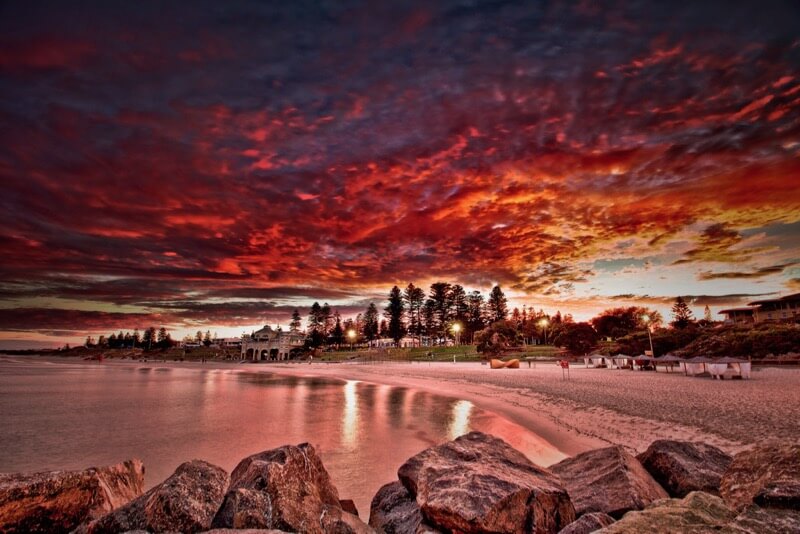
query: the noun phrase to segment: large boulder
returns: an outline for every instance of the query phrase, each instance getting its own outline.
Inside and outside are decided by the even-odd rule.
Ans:
[[[732,462],[732,457],[716,447],[705,443],[670,440],[657,440],[650,445],[646,451],[636,457],[641,464],[662,487],[673,497],[682,498],[694,490],[718,495],[721,478]]]
[[[371,501],[369,525],[379,532],[386,534],[413,534],[434,533],[439,532],[428,525],[424,524],[421,512],[415,500],[401,482],[395,481],[381,487]]]
[[[340,532],[344,533],[357,532],[367,528],[357,517],[342,510],[338,493],[313,446],[305,443],[296,446],[288,445],[256,454],[242,460],[231,474],[231,483],[213,523],[214,528],[268,528],[309,533]]]
[[[89,524],[87,530],[89,534],[112,533],[134,530],[143,530],[155,533],[164,532],[176,532],[191,533],[209,529],[214,515],[221,505],[229,478],[227,472],[216,466],[200,460],[194,460],[180,465],[170,477],[141,496],[112,512]]]
[[[492,533],[557,532],[575,519],[575,512],[569,496],[558,477],[546,469],[537,466],[502,440],[479,432],[472,432],[450,442],[427,449],[413,457],[400,467],[398,476],[402,484],[415,499],[426,523],[445,531],[457,531],[463,533]]]
[[[734,534],[783,534],[800,532],[800,510],[795,510],[768,508],[763,508],[753,505],[745,508],[723,532]]]
[[[553,465],[549,468],[561,478],[569,493],[578,516],[593,512],[602,512],[618,519],[631,510],[640,510],[653,501],[668,498],[668,494],[641,465],[638,460],[618,445],[586,452]]]
[[[721,481],[720,494],[729,504],[738,509],[753,503],[765,507],[800,509],[800,444],[766,443],[737,454]]]
[[[23,532],[28,533],[70,531],[82,523],[97,518],[142,494],[144,483],[144,466],[140,460],[133,459],[108,467],[92,468],[82,471],[57,471],[28,474],[0,474],[0,532],[10,533]]]
[[[579,518],[560,531],[559,534],[589,534],[601,529],[614,523],[616,520],[607,514],[600,512],[594,512],[583,515]]]
[[[655,502],[642,511],[631,511],[615,523],[597,532],[604,534],[639,534],[645,532],[662,532],[701,533],[718,531],[729,525],[736,518],[736,513],[727,506],[721,498],[713,495],[701,492],[693,492],[682,499],[664,499]]]

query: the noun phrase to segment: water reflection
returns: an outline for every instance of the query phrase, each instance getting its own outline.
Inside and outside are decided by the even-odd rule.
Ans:
[[[350,380],[344,385],[344,397],[345,401],[342,419],[342,444],[346,446],[351,447],[355,444],[357,436],[358,420],[358,398],[356,392],[356,386],[359,382]]]
[[[502,438],[540,464],[547,465],[564,457],[544,440],[507,420],[479,409],[470,402],[406,388],[320,378],[283,376],[257,371],[154,367],[116,363],[79,370],[80,365],[55,366],[6,361],[0,371],[0,471],[30,471],[50,469],[73,469],[112,464],[131,457],[140,457],[147,467],[147,489],[168,477],[180,463],[192,458],[201,458],[231,471],[243,457],[288,443],[310,442],[317,448],[343,498],[352,498],[365,515],[372,497],[381,485],[396,478],[397,468],[407,459],[427,447],[475,430],[490,432]]]
[[[454,439],[468,432],[469,428],[470,417],[473,407],[472,402],[461,400],[454,403],[452,409],[452,419],[449,428],[449,435],[450,439]]]

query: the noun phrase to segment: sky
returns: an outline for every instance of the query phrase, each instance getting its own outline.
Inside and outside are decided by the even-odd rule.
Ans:
[[[756,300],[800,292],[800,5],[796,1],[646,2],[432,1],[196,2],[26,2],[0,2],[0,347],[56,345],[121,330],[166,325],[177,338],[200,329],[231,337],[265,324],[287,324],[292,310],[325,301],[348,317],[373,301],[382,307],[391,286],[445,281],[486,292],[499,283],[513,305],[569,313],[583,321],[612,306],[645,305],[667,313],[676,296],[686,297],[696,315]]]

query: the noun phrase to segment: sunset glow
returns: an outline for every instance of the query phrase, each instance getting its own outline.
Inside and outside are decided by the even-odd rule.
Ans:
[[[325,300],[345,317],[363,311],[371,300],[383,308],[390,287],[446,281],[487,292],[500,283],[512,307],[525,305],[586,319],[611,306],[642,305],[667,313],[676,296],[682,295],[699,317],[707,304],[713,311],[800,290],[800,8],[796,2],[716,3],[621,2],[602,10],[591,3],[474,3],[450,2],[283,2],[211,2],[191,10],[179,3],[96,5],[5,3],[0,8],[0,212],[0,347],[40,343],[52,345],[125,329],[165,325],[178,337],[202,329],[233,337],[266,323],[288,325],[292,310]]]

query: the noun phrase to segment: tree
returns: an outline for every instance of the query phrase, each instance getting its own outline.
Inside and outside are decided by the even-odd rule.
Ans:
[[[673,316],[673,320],[670,324],[675,328],[681,329],[686,327],[694,321],[691,310],[682,297],[678,296],[671,310]]]
[[[332,314],[331,309],[327,302],[323,304],[320,310],[320,322],[322,326],[322,330],[323,334],[327,337],[330,333],[333,327],[333,318]]]
[[[477,290],[471,292],[467,298],[467,306],[465,335],[472,341],[475,333],[481,330],[485,327],[484,299],[481,293]]]
[[[316,333],[322,334],[322,331],[324,327],[324,321],[322,315],[322,308],[318,302],[314,302],[311,307],[309,314],[308,325],[308,329],[311,334]]]
[[[490,320],[493,322],[505,320],[508,315],[507,300],[499,285],[495,285],[490,294],[487,304]]]
[[[290,332],[299,332],[301,325],[301,318],[298,310],[296,308],[292,314],[290,325]]]
[[[422,318],[421,318],[423,330],[428,337],[433,336],[436,331],[435,302],[429,298],[425,300],[422,310]]]
[[[195,341],[197,344],[201,344],[203,340],[203,335],[201,331],[199,330],[198,330],[195,335]]]
[[[598,339],[598,335],[589,323],[582,322],[580,323],[564,323],[554,340],[554,345],[566,348],[572,355],[583,355],[587,354],[596,347]]]
[[[208,347],[212,344],[210,331],[207,330],[207,331],[204,336],[203,343],[206,347]]]
[[[89,348],[90,347],[94,346],[94,340],[91,336],[87,336],[85,343],[85,347]]]
[[[453,320],[465,324],[469,308],[467,296],[465,290],[461,285],[456,284],[451,287],[450,296],[451,305],[452,305]]]
[[[334,314],[334,318],[335,322],[330,338],[332,343],[339,347],[344,341],[345,334],[342,326],[340,314],[337,310]]]
[[[374,303],[370,303],[364,315],[363,322],[364,322],[363,329],[364,336],[367,341],[371,341],[377,339],[379,332],[378,311]]]
[[[704,320],[708,323],[712,323],[713,321],[712,314],[710,309],[708,305],[706,305],[704,309]]]
[[[424,305],[425,299],[425,292],[420,288],[416,287],[413,283],[409,283],[404,292],[403,297],[407,305],[408,313],[408,329],[411,334],[420,337],[422,333],[421,311]]]
[[[385,310],[384,316],[388,319],[387,335],[392,338],[397,345],[404,336],[406,332],[404,321],[405,311],[405,305],[401,291],[398,286],[394,286],[389,293],[389,303]]]
[[[446,329],[452,315],[451,284],[444,282],[437,282],[431,285],[429,298],[434,302],[434,329],[440,338],[446,336]]]
[[[521,341],[520,336],[515,324],[512,321],[502,320],[493,323],[489,326],[475,334],[475,338],[478,352],[491,356],[499,355],[503,353],[511,347],[519,345]]]
[[[145,330],[143,335],[141,344],[146,350],[150,350],[156,343],[156,331],[155,327],[151,326]]]
[[[643,307],[632,306],[630,307],[621,307],[604,310],[601,314],[593,318],[590,322],[598,335],[602,337],[608,337],[615,339],[625,336],[638,331],[644,331],[648,326],[657,326],[663,321],[659,312]],[[648,317],[649,321],[645,322],[644,317]]]
[[[162,326],[162,327],[159,328],[157,336],[157,341],[160,343],[164,342],[167,338],[167,332],[166,328]]]

